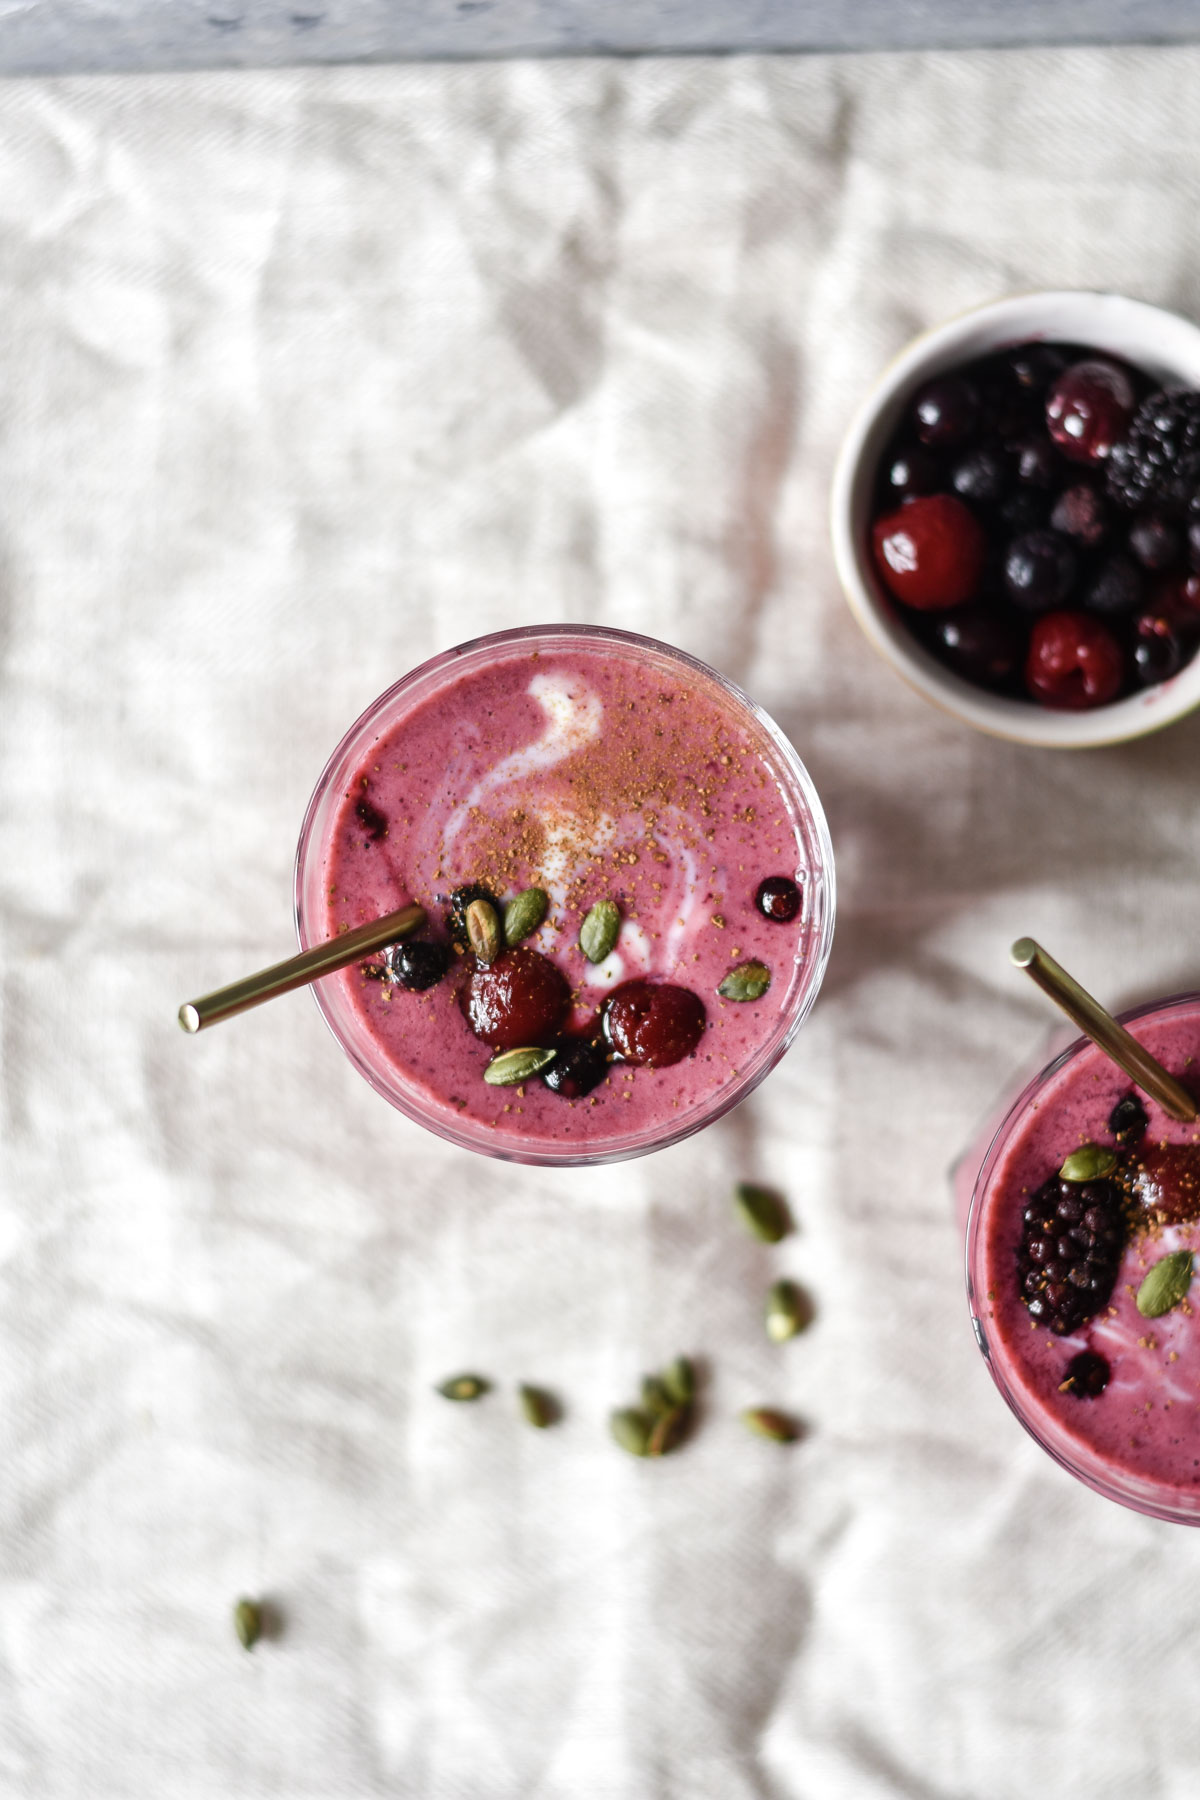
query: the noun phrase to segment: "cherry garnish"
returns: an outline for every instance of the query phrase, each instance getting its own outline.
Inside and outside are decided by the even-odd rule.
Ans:
[[[1123,659],[1120,645],[1110,630],[1099,621],[1082,612],[1062,610],[1043,615],[1033,625],[1025,671],[1027,688],[1044,706],[1062,710],[1084,710],[1105,704],[1117,696],[1123,680]]]
[[[705,1009],[699,997],[689,990],[674,985],[635,979],[613,989],[603,1010],[603,1030],[615,1052],[627,1062],[659,1069],[676,1063],[695,1051],[705,1029]]]
[[[1136,1153],[1132,1191],[1137,1205],[1154,1219],[1172,1223],[1193,1222],[1200,1218],[1200,1144],[1162,1144],[1140,1149]]]
[[[775,922],[789,922],[797,916],[801,905],[801,893],[795,881],[785,876],[773,876],[764,879],[760,884],[755,895],[755,906],[765,917]]]
[[[475,1035],[501,1049],[543,1044],[555,1035],[571,1003],[568,982],[553,962],[531,949],[520,947],[502,954],[492,965],[476,964],[461,992],[460,1005]]]
[[[871,530],[875,559],[881,578],[896,599],[917,610],[941,610],[965,603],[974,595],[984,568],[986,540],[982,525],[961,499],[949,494],[936,494],[917,498],[876,520]]]

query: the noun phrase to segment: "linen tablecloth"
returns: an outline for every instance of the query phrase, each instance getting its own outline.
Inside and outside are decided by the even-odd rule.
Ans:
[[[946,1169],[1049,1026],[1046,1003],[1006,965],[1009,939],[1033,931],[1110,1003],[1197,983],[1197,719],[1130,748],[1063,756],[989,742],[931,710],[867,651],[838,596],[825,529],[828,471],[849,412],[885,360],[917,329],[971,303],[1037,285],[1113,288],[1200,315],[1200,52],[1100,50],[845,58],[557,62],[9,83],[0,94],[0,864],[3,1193],[0,1197],[0,1791],[17,1796],[269,1800],[961,1800],[1194,1798],[1200,1539],[1102,1502],[1057,1470],[1006,1414],[970,1337]],[[302,810],[332,744],[376,692],[436,650],[486,630],[550,619],[603,622],[666,637],[742,682],[792,736],[828,806],[841,886],[835,955],[814,1016],[780,1069],[730,1118],[672,1151],[609,1170],[528,1171],[456,1152],[389,1110],[351,1070],[302,992],[189,1042],[174,1022],[177,1003],[289,951],[291,862]],[[643,1465],[609,1442],[606,1411],[679,1350],[708,1370],[700,1432],[678,1457]],[[731,1220],[730,1186],[749,1177],[781,1187],[800,1229],[768,1251]],[[782,1351],[761,1330],[762,1295],[784,1273],[816,1296],[816,1323]],[[809,1429],[790,1450],[749,1438],[735,1414],[759,1400],[792,1407]],[[246,1656],[229,1617],[239,1593],[273,1600],[278,1634]],[[561,1393],[563,1425],[535,1434],[515,1414],[516,1380]],[[448,1406],[432,1384],[476,1365],[502,1385],[477,1408]]]

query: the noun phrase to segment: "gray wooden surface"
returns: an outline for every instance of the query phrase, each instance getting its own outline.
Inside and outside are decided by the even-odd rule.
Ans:
[[[119,0],[15,0],[0,8],[0,73],[178,68],[545,54],[897,48],[1050,43],[1184,41],[1200,37],[1200,0]]]

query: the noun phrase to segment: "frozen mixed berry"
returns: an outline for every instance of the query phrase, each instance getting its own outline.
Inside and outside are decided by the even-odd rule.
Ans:
[[[950,483],[955,492],[963,499],[981,506],[990,506],[1000,501],[1008,487],[1009,473],[1007,459],[998,447],[985,445],[967,451],[952,468]]]
[[[445,924],[453,942],[465,949],[470,946],[466,921],[467,908],[476,900],[484,900],[494,907],[502,915],[503,909],[501,903],[490,889],[478,882],[457,887],[450,895],[445,916]]]
[[[1135,1145],[1140,1142],[1146,1131],[1149,1121],[1143,1104],[1136,1093],[1131,1091],[1120,1099],[1113,1107],[1108,1120],[1108,1131],[1123,1144]]]
[[[1131,526],[1128,535],[1129,547],[1137,561],[1145,568],[1153,572],[1168,572],[1178,567],[1184,559],[1184,532],[1179,523],[1160,512],[1149,512],[1138,517]]]
[[[615,1052],[626,1062],[658,1068],[674,1064],[694,1052],[704,1033],[706,1018],[704,1005],[696,994],[679,986],[636,979],[614,988],[604,1007],[603,1024],[605,1035]]]
[[[1128,372],[1115,362],[1099,358],[1091,358],[1071,365],[1056,379],[1046,398],[1046,420],[1049,433],[1063,455],[1074,461],[1090,463],[1106,462],[1127,430],[1136,405],[1136,394]]]
[[[1119,552],[1105,559],[1096,569],[1082,594],[1083,603],[1088,610],[1109,617],[1120,617],[1134,612],[1144,599],[1146,584],[1142,572],[1129,556]]]
[[[912,406],[917,434],[923,444],[936,448],[953,448],[965,444],[974,434],[979,414],[979,395],[973,383],[960,375],[949,375],[932,381],[919,391]]]
[[[1193,518],[1188,523],[1186,532],[1187,548],[1187,560],[1189,568],[1194,571],[1200,572],[1200,518]]]
[[[1073,1332],[1107,1304],[1115,1284],[1126,1236],[1123,1196],[1119,1183],[1108,1179],[1076,1184],[1054,1176],[1047,1180],[1024,1209],[1021,1239],[1017,1249],[1017,1278],[1022,1298],[1033,1318],[1059,1336]]]
[[[1017,481],[1023,486],[1035,489],[1045,490],[1054,486],[1060,470],[1059,460],[1052,444],[1044,435],[1027,438],[1015,446],[1015,469]]]
[[[1064,349],[1037,342],[1020,346],[1006,354],[1005,362],[1020,388],[1040,401],[1045,391],[1065,369],[1071,359]]]
[[[775,922],[788,923],[797,916],[801,905],[801,892],[795,881],[788,876],[773,876],[764,879],[759,885],[755,897],[755,905],[763,916]]]
[[[1097,488],[1085,482],[1072,484],[1059,494],[1051,511],[1049,522],[1053,529],[1088,549],[1096,548],[1103,540],[1109,528],[1108,511],[1104,500]]]
[[[1082,611],[1053,611],[1036,620],[1032,630],[1025,668],[1026,684],[1030,693],[1045,706],[1061,710],[1084,710],[1108,703],[1119,694],[1124,676],[1124,660],[1120,644],[1107,626]]]
[[[1047,513],[1047,495],[1040,491],[1026,487],[1018,487],[1001,501],[998,511],[1000,519],[1010,535],[1018,535],[1045,525]]]
[[[912,445],[899,450],[893,456],[886,470],[884,488],[896,500],[933,493],[944,485],[942,464],[929,450],[919,445]]]
[[[974,605],[936,616],[931,629],[931,645],[942,659],[966,679],[987,687],[1002,686],[1020,668],[1024,652],[1024,636],[1019,625],[1008,612],[983,605]]]
[[[1151,611],[1138,616],[1134,623],[1133,663],[1137,680],[1143,686],[1152,686],[1177,674],[1185,661],[1184,642],[1173,621],[1161,611]]]
[[[544,1044],[556,1035],[568,1011],[571,997],[567,981],[554,963],[534,950],[520,947],[502,954],[492,965],[476,964],[463,987],[459,1000],[468,1022],[476,1036],[501,1049]]]
[[[1103,1393],[1111,1378],[1111,1369],[1106,1357],[1095,1351],[1081,1351],[1069,1360],[1066,1366],[1062,1389],[1080,1399],[1095,1399]]]
[[[409,991],[424,991],[436,985],[444,977],[450,961],[450,952],[445,945],[428,941],[406,940],[386,948],[383,954],[383,972],[391,983]]]
[[[1134,511],[1151,504],[1182,516],[1197,510],[1196,497],[1200,492],[1200,392],[1183,389],[1153,392],[1137,410],[1121,443],[1114,447],[1107,474],[1108,492],[1117,504]]]
[[[1067,540],[1049,528],[1024,533],[1010,544],[1004,558],[1003,575],[1005,587],[1012,602],[1026,612],[1043,612],[1060,604],[1069,592],[1075,578],[1077,563],[1075,552]]]
[[[937,494],[918,498],[876,520],[871,531],[875,558],[882,580],[895,598],[915,610],[938,610],[966,603],[974,594],[983,571],[987,543],[982,525],[962,500],[951,494]]]
[[[558,1044],[556,1060],[544,1072],[542,1078],[547,1087],[567,1099],[581,1098],[591,1093],[605,1078],[609,1072],[609,1055],[603,1044],[588,1039],[575,1039]]]

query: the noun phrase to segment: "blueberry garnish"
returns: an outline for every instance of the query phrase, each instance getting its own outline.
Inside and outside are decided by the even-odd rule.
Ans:
[[[485,886],[477,882],[457,887],[450,895],[445,916],[446,927],[453,941],[465,949],[469,946],[469,939],[466,922],[466,909],[476,900],[486,901],[502,915],[503,909],[499,899]]]
[[[1104,1391],[1111,1377],[1111,1368],[1106,1359],[1097,1352],[1083,1351],[1074,1356],[1067,1364],[1062,1388],[1078,1398],[1096,1398]]]
[[[760,884],[755,895],[755,906],[765,917],[775,922],[791,922],[800,910],[801,900],[800,890],[794,880],[784,875],[765,878]]]
[[[384,972],[391,983],[410,991],[424,991],[436,985],[445,975],[449,962],[449,952],[445,946],[434,942],[405,940],[386,949],[384,953]]]
[[[1136,1093],[1130,1092],[1117,1102],[1109,1116],[1108,1130],[1123,1143],[1136,1144],[1144,1135],[1148,1125],[1148,1116],[1142,1103]]]
[[[590,1040],[580,1039],[559,1045],[555,1061],[543,1072],[542,1079],[548,1088],[568,1099],[580,1098],[587,1095],[604,1080],[609,1071],[609,1057],[602,1046]]]

